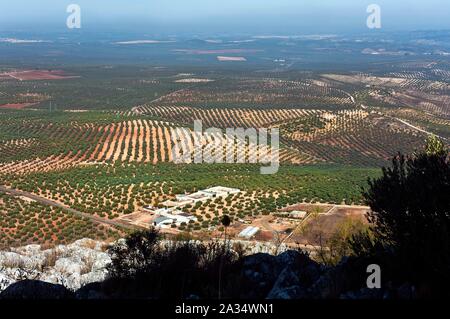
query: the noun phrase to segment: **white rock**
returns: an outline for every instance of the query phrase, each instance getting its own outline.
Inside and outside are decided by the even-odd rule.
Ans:
[[[2,291],[15,282],[14,280],[5,274],[4,275],[0,269],[0,291]]]
[[[35,269],[39,268],[41,264],[41,259],[38,257],[32,257],[24,256],[14,252],[0,252],[0,267],[9,268]]]
[[[67,288],[74,291],[80,288],[81,288],[82,284],[81,279],[81,275],[78,273],[74,273],[66,277],[64,277],[64,279],[65,282],[61,283]]]
[[[96,271],[81,275],[80,278],[81,286],[83,286],[92,283],[104,281],[106,279],[107,273],[106,271]]]
[[[63,276],[59,273],[55,272],[53,269],[49,271],[41,274],[39,280],[50,283],[55,284],[63,284],[64,280],[63,281]]]
[[[62,258],[57,260],[54,267],[54,270],[63,274],[68,274],[66,275],[75,274],[81,274],[83,267],[83,265],[81,259],[72,257],[73,258]]]
[[[111,260],[110,256],[106,253],[98,253],[92,266],[92,271],[95,272],[100,270],[104,270],[111,262]]]
[[[106,267],[111,261],[109,255],[104,251],[106,246],[105,243],[88,239],[81,239],[69,245],[58,245],[52,249],[40,250],[43,248],[38,245],[30,245],[13,249],[9,252],[0,252],[0,292],[15,282],[26,279],[40,280],[50,283],[63,285],[69,289],[76,290],[87,284],[104,280],[107,274]]]
[[[19,255],[30,256],[35,256],[41,254],[41,246],[39,245],[29,245],[27,246],[16,248],[11,249],[12,251],[21,254]]]

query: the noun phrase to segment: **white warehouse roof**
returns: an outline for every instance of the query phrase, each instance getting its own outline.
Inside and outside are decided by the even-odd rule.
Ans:
[[[251,238],[259,232],[259,228],[257,227],[250,226],[246,228],[238,235],[239,237],[248,238],[248,239]]]

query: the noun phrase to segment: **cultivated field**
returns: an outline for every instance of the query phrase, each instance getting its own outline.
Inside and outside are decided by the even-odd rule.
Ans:
[[[3,230],[0,245],[15,245],[38,242],[47,244],[65,242],[85,236],[93,238],[114,238],[119,233],[112,225],[94,220],[124,223],[128,220],[149,226],[152,221],[143,210],[146,205],[161,207],[165,200],[174,200],[177,194],[190,193],[216,185],[240,188],[242,193],[224,198],[218,198],[181,207],[183,212],[196,217],[196,222],[170,226],[172,233],[189,232],[206,237],[220,235],[220,217],[225,214],[232,216],[237,233],[250,223],[264,229],[258,235],[260,240],[273,240],[276,232],[293,231],[293,223],[276,216],[290,205],[320,203],[328,205],[345,204],[362,204],[361,190],[367,186],[367,179],[378,175],[380,166],[387,164],[389,158],[399,152],[410,153],[422,147],[428,134],[433,133],[447,140],[450,136],[448,64],[413,64],[409,63],[385,70],[381,67],[373,71],[344,73],[287,71],[276,73],[253,73],[155,67],[74,67],[62,72],[15,70],[16,77],[10,77],[11,70],[3,72],[0,82],[0,185],[27,192],[83,213],[93,219],[78,216],[54,207],[3,194],[0,200],[1,225]],[[193,131],[194,120],[201,120],[204,128],[279,128],[281,137],[280,170],[276,175],[262,176],[258,170],[264,164],[175,164],[173,156],[174,137],[181,141],[187,150],[193,150],[196,135]],[[309,220],[299,232],[292,233],[289,243],[316,244],[319,231],[346,222],[342,218],[350,214],[349,210],[338,210],[331,215]],[[249,159],[261,155],[269,155],[270,148],[260,148],[246,140],[242,148],[233,147],[233,156]],[[230,138],[221,133],[204,134],[204,149],[208,150],[214,145],[226,145]],[[184,57],[220,54],[219,52],[177,52]],[[325,230],[324,235],[330,237],[333,232]]]
[[[88,237],[101,239],[105,240],[118,238],[121,234],[112,228],[94,223],[88,219],[82,218],[52,207],[42,205],[24,198],[12,197],[4,193],[0,192],[0,249],[7,249],[11,246],[20,246],[26,244],[42,244],[46,245],[63,244],[67,244],[79,239]]]
[[[259,166],[245,164],[237,165],[221,164],[209,165],[141,164],[96,165],[85,166],[54,172],[31,173],[21,176],[16,176],[14,182],[9,175],[2,176],[0,182],[12,188],[34,193],[86,213],[99,217],[113,220],[140,211],[147,205],[160,206],[163,201],[175,199],[176,194],[195,191],[217,185],[232,187],[238,186],[244,191],[240,194],[201,202],[183,207],[184,212],[198,216],[198,222],[180,227],[180,229],[206,230],[213,226],[218,226],[220,215],[225,214],[238,218],[267,215],[290,205],[301,202],[315,202],[361,204],[360,190],[367,185],[366,178],[370,176],[377,176],[378,171],[374,169],[361,169],[338,166],[283,166],[278,174],[266,176],[260,174]]]

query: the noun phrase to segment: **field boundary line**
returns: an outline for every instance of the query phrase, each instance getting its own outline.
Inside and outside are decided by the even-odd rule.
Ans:
[[[142,227],[112,220],[108,220],[85,213],[66,206],[62,204],[44,197],[27,192],[10,188],[0,185],[0,191],[12,196],[16,197],[20,196],[28,198],[46,206],[50,206],[64,210],[77,216],[87,218],[96,223],[105,224],[111,226],[133,230],[141,229]]]

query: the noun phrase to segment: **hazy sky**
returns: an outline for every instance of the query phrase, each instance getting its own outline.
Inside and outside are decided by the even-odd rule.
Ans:
[[[25,29],[38,30],[42,28],[64,28],[67,16],[66,9],[69,4],[80,4],[82,11],[82,28],[90,31],[109,29],[140,29],[170,32],[189,31],[274,33],[304,34],[309,33],[330,33],[342,31],[364,31],[367,16],[366,9],[369,4],[376,3],[382,7],[382,25],[385,30],[397,30],[438,29],[450,28],[450,0],[444,0],[274,0],[120,0],[0,0],[0,30],[21,30]]]

